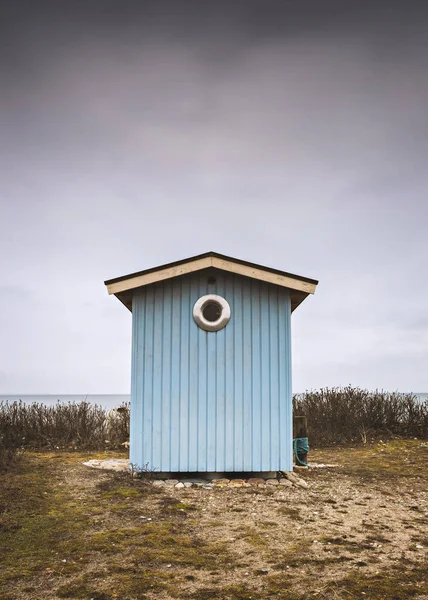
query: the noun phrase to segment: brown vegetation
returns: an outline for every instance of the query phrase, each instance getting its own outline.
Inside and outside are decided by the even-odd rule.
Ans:
[[[19,450],[24,449],[52,450],[56,449],[69,450],[102,450],[108,448],[119,448],[120,444],[129,439],[129,405],[123,405],[112,420],[108,417],[109,411],[100,406],[94,405],[87,402],[73,403],[61,403],[51,406],[38,403],[28,404],[22,402],[0,403],[0,468],[10,464]]]
[[[413,394],[388,393],[383,391],[371,391],[348,386],[341,388],[326,388],[315,391],[309,391],[304,394],[295,395],[293,399],[293,406],[294,414],[307,416],[309,425],[309,439],[312,446],[317,447],[323,447],[334,444],[342,444],[348,442],[366,442],[384,436],[397,436],[405,438],[428,438],[428,401],[422,402]]]

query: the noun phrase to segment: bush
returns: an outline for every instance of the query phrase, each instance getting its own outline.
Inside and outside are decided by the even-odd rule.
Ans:
[[[6,440],[4,440],[0,436],[0,471],[12,465],[15,461],[17,457],[18,449],[12,446],[8,446]]]
[[[365,442],[368,438],[387,435],[391,436],[428,438],[428,402],[421,403],[416,396],[412,394],[389,393],[377,390],[373,392],[359,388],[348,386],[340,388],[324,388],[318,391],[311,391],[293,396],[293,405],[294,415],[307,415],[309,431],[310,442],[317,446],[359,441]]]
[[[0,403],[0,466],[10,462],[18,449],[22,448],[43,449],[50,449],[101,450],[107,448],[116,448],[129,439],[129,405],[123,405],[113,413],[100,406],[91,404],[87,402],[75,403],[58,403],[52,407],[40,403],[26,404],[20,401],[11,403],[6,402]]]

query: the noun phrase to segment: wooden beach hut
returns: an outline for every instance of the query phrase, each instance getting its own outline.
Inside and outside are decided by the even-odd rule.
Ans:
[[[146,467],[162,472],[251,472],[292,471],[292,441],[291,333],[290,328],[291,314],[309,294],[314,294],[318,281],[215,253],[210,252],[106,281],[108,293],[116,296],[132,313],[132,363],[130,460],[139,469]]]

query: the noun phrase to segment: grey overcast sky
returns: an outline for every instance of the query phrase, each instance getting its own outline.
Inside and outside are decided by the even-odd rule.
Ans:
[[[0,270],[0,393],[125,393],[129,391],[131,314],[116,299],[107,295],[103,280],[211,250],[321,280],[317,291],[293,313],[294,391],[347,384],[404,391],[428,391],[428,279],[427,268],[428,166],[428,3],[411,0],[393,2],[326,0],[173,0],[52,0],[0,2],[0,167],[1,171]]]

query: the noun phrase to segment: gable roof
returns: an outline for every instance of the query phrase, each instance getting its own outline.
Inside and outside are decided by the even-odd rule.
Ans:
[[[314,294],[318,281],[308,278],[227,256],[214,252],[208,252],[202,254],[138,272],[105,281],[109,294],[114,294],[130,311],[132,307],[132,291],[138,288],[155,283],[206,269],[213,268],[287,288],[291,290],[292,311],[310,294]]]

